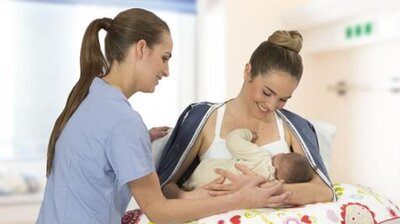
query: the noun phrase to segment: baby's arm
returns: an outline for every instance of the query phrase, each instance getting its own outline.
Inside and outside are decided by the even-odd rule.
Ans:
[[[226,139],[226,145],[230,152],[231,152],[232,156],[234,159],[238,159],[246,161],[251,160],[254,158],[258,157],[260,153],[262,153],[258,146],[250,141],[253,139],[253,133],[248,129],[235,129],[235,130],[228,134],[227,138]]]

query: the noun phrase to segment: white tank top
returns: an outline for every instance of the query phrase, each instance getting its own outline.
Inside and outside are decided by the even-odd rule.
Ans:
[[[226,145],[225,140],[220,137],[220,131],[222,126],[223,116],[224,118],[225,105],[224,105],[216,110],[217,115],[215,127],[215,136],[213,141],[206,152],[200,157],[200,160],[212,158],[213,159],[232,159],[232,156],[229,151]],[[279,136],[279,140],[267,144],[259,147],[265,150],[273,156],[280,153],[286,153],[290,152],[289,147],[285,140],[285,136],[282,119],[275,113],[276,121],[278,129]]]

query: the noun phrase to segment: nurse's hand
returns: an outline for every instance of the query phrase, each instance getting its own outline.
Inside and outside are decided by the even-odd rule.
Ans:
[[[153,142],[153,141],[163,137],[168,134],[168,129],[169,131],[170,127],[164,126],[160,127],[154,127],[149,130],[149,133],[151,142]]]
[[[287,199],[291,196],[291,192],[285,192],[283,188],[283,182],[279,181],[273,182],[273,184],[266,188],[261,186],[268,180],[261,176],[252,176],[240,175],[245,176],[249,178],[247,183],[240,189],[233,194],[240,194],[242,198],[241,200],[242,204],[240,207],[249,208],[254,207],[252,208],[270,207],[268,208],[280,207],[286,204]]]

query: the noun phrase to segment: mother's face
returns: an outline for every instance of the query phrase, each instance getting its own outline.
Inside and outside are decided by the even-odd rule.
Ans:
[[[245,79],[247,83],[245,86],[245,90],[248,103],[254,112],[253,112],[257,117],[260,116],[260,118],[273,112],[277,109],[283,108],[286,103],[291,97],[299,82],[289,74],[285,72],[279,71],[271,71],[263,75],[259,75],[252,79],[250,74],[245,74]]]

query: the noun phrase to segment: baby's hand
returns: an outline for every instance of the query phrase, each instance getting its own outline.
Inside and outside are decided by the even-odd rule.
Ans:
[[[258,136],[257,132],[253,131],[255,132],[252,131],[252,137],[251,141],[252,143],[256,142],[257,138],[258,140]]]

